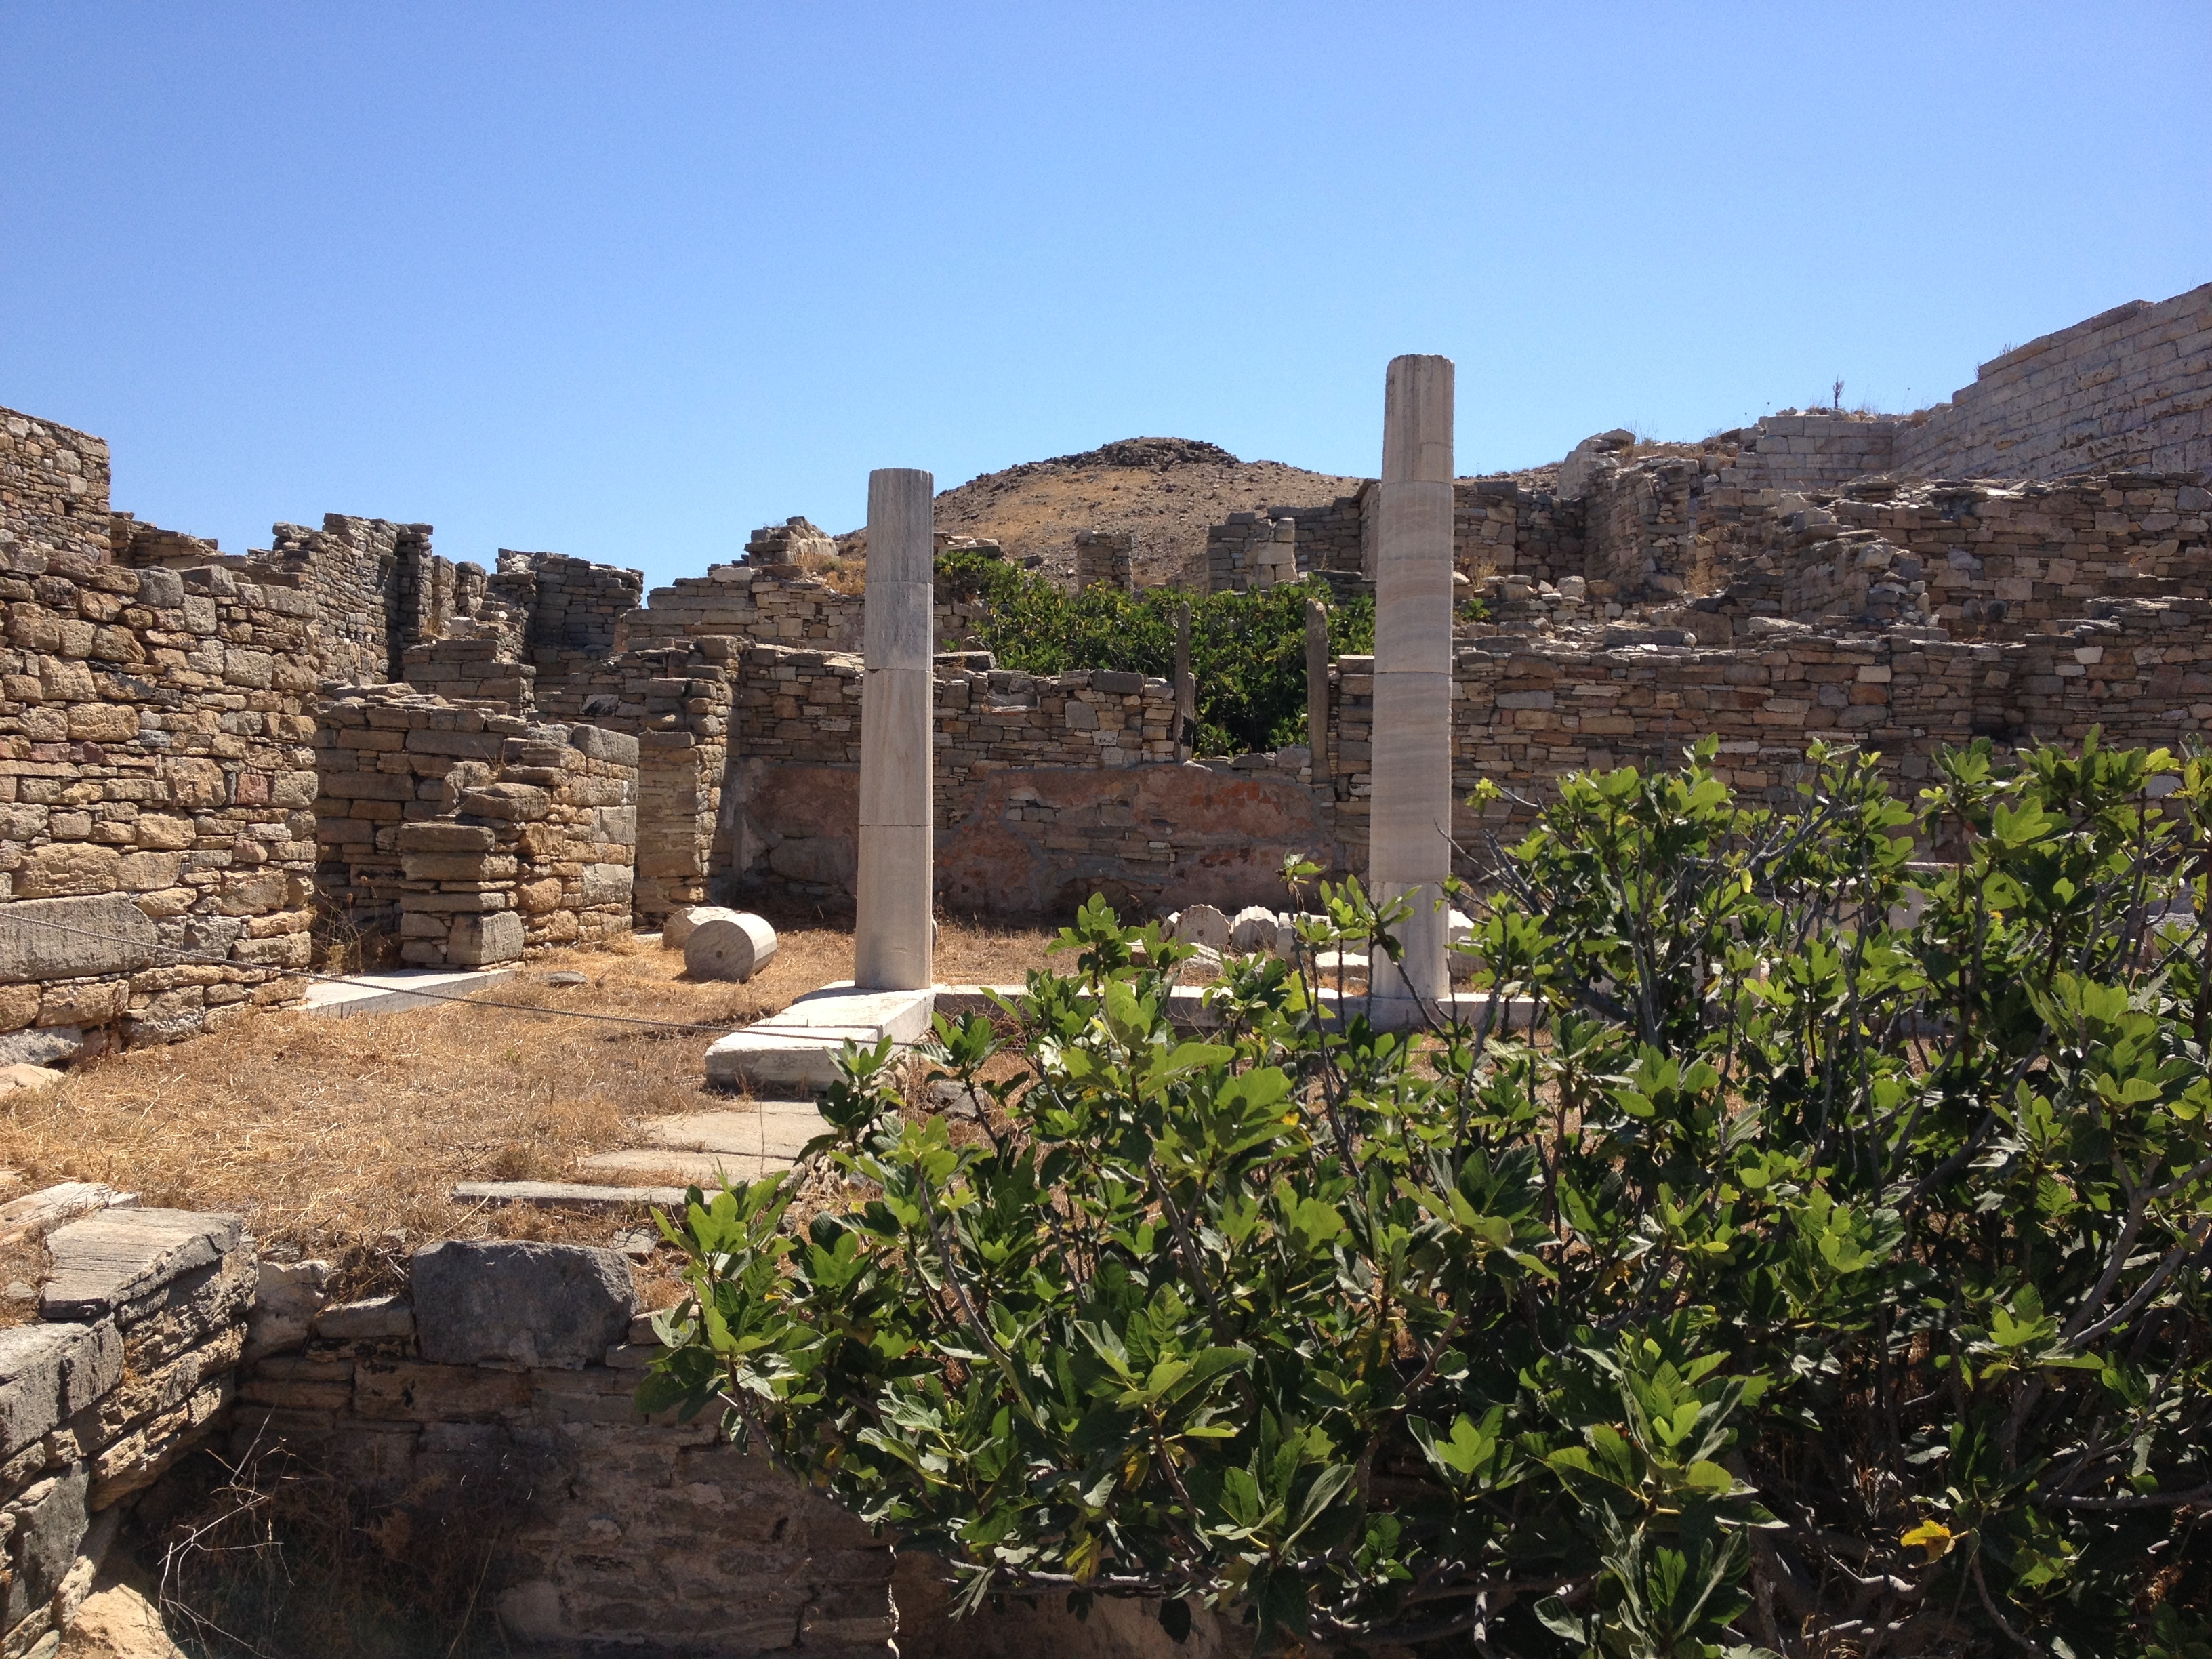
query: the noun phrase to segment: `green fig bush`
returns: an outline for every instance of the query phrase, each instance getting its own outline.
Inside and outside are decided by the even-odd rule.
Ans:
[[[1219,755],[1279,749],[1307,742],[1306,608],[1310,601],[1323,607],[1331,657],[1373,651],[1375,612],[1372,594],[1339,595],[1320,577],[1310,577],[1268,588],[1199,595],[1164,586],[1124,592],[1100,583],[1072,593],[1060,582],[995,556],[957,548],[939,555],[935,569],[940,598],[980,601],[981,614],[969,629],[969,643],[993,653],[1000,667],[1041,676],[1104,668],[1169,678],[1174,673],[1177,612],[1188,606],[1196,724],[1186,735],[1200,754]]]
[[[2211,763],[2097,745],[1943,754],[1909,800],[1863,755],[1816,750],[1787,807],[1738,801],[1698,747],[1679,770],[1577,775],[1517,841],[1471,850],[1478,985],[1411,1034],[1378,1031],[1327,994],[1314,959],[1335,948],[1389,949],[1396,915],[1349,883],[1320,889],[1294,961],[1236,957],[1202,993],[1176,986],[1187,950],[1091,902],[1062,935],[1073,971],[1035,975],[1000,1019],[941,1020],[921,1051],[932,1108],[890,1047],[849,1054],[810,1166],[836,1198],[796,1222],[792,1187],[775,1178],[692,1197],[678,1225],[689,1283],[640,1403],[720,1419],[854,1511],[950,1565],[969,1611],[1005,1596],[1144,1597],[1178,1638],[1197,1611],[1246,1629],[1255,1650],[1720,1659],[1724,1656],[2212,1656],[2212,1133]]]

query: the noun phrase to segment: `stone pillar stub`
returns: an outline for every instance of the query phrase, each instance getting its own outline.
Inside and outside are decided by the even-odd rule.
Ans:
[[[927,471],[880,468],[870,474],[864,626],[865,675],[863,688],[854,983],[861,990],[921,990],[931,986],[933,970],[933,477]]]
[[[1435,1001],[1447,994],[1447,919],[1441,886],[1449,873],[1449,830],[1452,814],[1453,472],[1454,364],[1440,356],[1406,356],[1392,360],[1387,374],[1382,471],[1376,505],[1376,616],[1369,879],[1378,902],[1409,898],[1413,913],[1395,933],[1405,951],[1398,965],[1377,953],[1370,968],[1371,1016],[1378,1024],[1401,1027],[1419,1023],[1418,1001]]]

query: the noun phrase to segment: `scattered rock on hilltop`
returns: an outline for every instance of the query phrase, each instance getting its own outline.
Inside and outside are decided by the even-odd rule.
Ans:
[[[936,526],[941,532],[996,539],[1012,558],[1038,557],[1046,572],[1072,573],[1074,533],[1088,528],[1129,532],[1136,536],[1135,566],[1141,586],[1178,580],[1202,588],[1206,530],[1236,512],[1320,507],[1358,487],[1358,478],[1317,473],[1273,461],[1245,462],[1218,445],[1180,437],[1138,437],[1107,444],[1091,451],[1014,465],[940,492],[936,500]]]

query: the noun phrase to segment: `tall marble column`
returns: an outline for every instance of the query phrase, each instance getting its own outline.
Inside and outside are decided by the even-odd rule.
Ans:
[[[1449,873],[1449,831],[1452,815],[1453,465],[1454,363],[1441,356],[1404,356],[1389,364],[1376,567],[1377,617],[1375,654],[1369,881],[1378,901],[1408,898],[1413,913],[1394,933],[1404,947],[1401,963],[1393,964],[1378,952],[1370,963],[1370,1016],[1379,1026],[1401,1029],[1419,1023],[1419,1002],[1434,1002],[1447,994],[1447,919],[1441,885]]]
[[[870,473],[864,629],[865,645],[854,983],[861,990],[921,990],[931,986],[933,969],[933,478],[927,471],[881,468]]]

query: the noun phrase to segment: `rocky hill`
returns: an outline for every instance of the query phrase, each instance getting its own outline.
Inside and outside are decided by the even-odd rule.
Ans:
[[[935,520],[939,532],[997,539],[1012,558],[1038,557],[1045,571],[1072,572],[1074,532],[1083,529],[1121,530],[1135,533],[1137,579],[1144,586],[1179,580],[1201,586],[1206,528],[1236,512],[1320,506],[1357,488],[1359,479],[1321,474],[1273,461],[1244,461],[1217,445],[1188,439],[1147,437],[1121,441],[1089,452],[1020,465],[970,480],[937,495]]]

